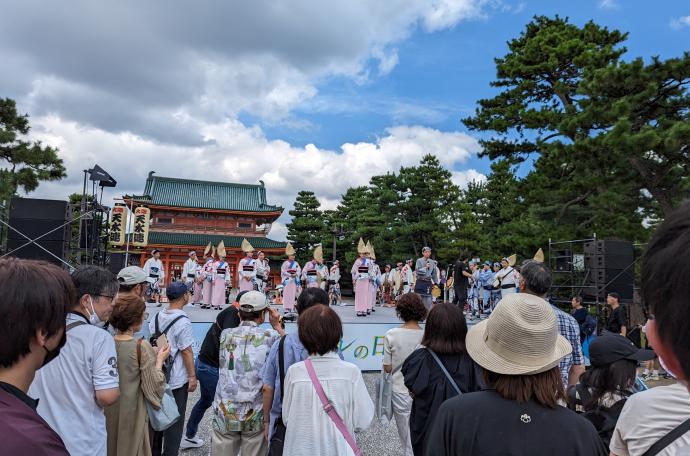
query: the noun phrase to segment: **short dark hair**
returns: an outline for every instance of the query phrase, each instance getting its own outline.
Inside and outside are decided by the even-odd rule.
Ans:
[[[616,292],[611,292],[606,295],[611,297],[617,299],[615,300],[620,301],[620,294]]]
[[[141,322],[146,309],[146,305],[143,298],[129,294],[119,295],[115,298],[112,313],[109,322],[113,327],[120,331],[126,331],[135,325]]]
[[[263,316],[266,309],[264,309],[257,311],[245,311],[240,309],[239,312],[239,316],[242,321],[254,321]]]
[[[399,318],[406,322],[409,321],[423,321],[427,315],[427,310],[421,298],[417,293],[412,292],[410,293],[406,293],[400,296],[396,302],[396,312]]]
[[[313,306],[321,304],[322,305],[329,305],[329,301],[328,294],[322,289],[317,287],[305,288],[300,294],[295,305],[298,314],[301,314],[305,310]]]
[[[525,284],[527,290],[539,296],[545,295],[549,290],[551,286],[552,280],[551,274],[549,270],[543,262],[533,260],[529,260],[524,263],[520,269],[520,275]]]
[[[506,375],[484,370],[484,378],[487,385],[505,399],[511,400],[521,403],[525,403],[532,399],[542,406],[554,409],[559,406],[559,401],[564,404],[566,399],[561,375],[559,365],[541,373],[529,375]]]
[[[298,337],[309,354],[316,354],[323,355],[332,351],[337,351],[343,332],[341,319],[335,311],[329,307],[324,305],[317,305],[304,310],[300,315],[298,321]]]
[[[95,296],[100,295],[115,296],[119,288],[119,284],[114,274],[106,269],[98,266],[89,265],[77,268],[71,275],[72,280],[77,292],[76,299],[71,308],[78,306],[79,301],[83,295],[87,295]]]
[[[572,299],[576,301],[577,303],[582,304],[582,300],[583,301],[581,296],[577,295],[575,297],[574,295]]]
[[[68,273],[56,266],[46,262],[13,258],[0,259],[0,288],[4,294],[0,302],[0,367],[9,368],[30,352],[30,342],[35,336],[37,330],[43,329],[48,337],[52,337],[60,331],[65,329],[65,317],[75,299],[76,292]]]
[[[690,268],[687,263],[687,256],[680,253],[690,251],[690,199],[678,208],[670,213],[659,226],[648,244],[642,260],[641,286],[643,301],[654,316],[660,339],[669,345],[681,365],[686,378],[690,378],[690,307],[687,300],[690,295]]]
[[[452,304],[448,303],[435,304],[430,312],[426,321],[424,333],[421,344],[437,353],[444,354],[459,354],[465,352],[465,340],[467,332],[467,326],[465,318],[459,308]]]
[[[137,286],[146,284],[146,282],[140,282],[142,283],[132,284],[125,284],[119,283],[118,293],[128,293],[132,291]]]

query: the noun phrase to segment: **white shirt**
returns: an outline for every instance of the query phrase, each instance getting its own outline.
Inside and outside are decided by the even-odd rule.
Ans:
[[[342,435],[330,418],[325,412],[306,370],[304,362],[299,362],[289,367],[285,380],[285,391],[283,405],[283,420],[287,428],[283,454],[294,456],[350,455],[354,454]],[[369,395],[358,367],[350,363],[341,361],[336,353],[330,352],[323,356],[310,356],[317,376],[326,395],[354,438],[354,432],[368,428],[374,416],[374,405]]]
[[[154,258],[149,258],[145,263],[143,269],[147,275],[152,276],[157,276],[158,280],[162,282],[165,276],[163,265],[161,260],[157,260]]]
[[[192,324],[189,318],[180,318],[169,330],[166,334],[171,349],[169,354],[175,359],[171,370],[169,384],[172,390],[179,388],[188,382],[188,374],[184,364],[182,355],[180,351],[192,346],[194,339],[193,335]],[[183,310],[175,309],[166,309],[159,312],[157,316],[159,323],[159,328],[161,332],[176,318],[181,315],[187,315]],[[155,331],[155,323],[156,317],[150,318],[149,328],[152,335]]]
[[[114,340],[106,330],[89,324],[85,324],[71,328],[67,335],[66,345],[61,349],[59,356],[44,367],[37,371],[28,393],[30,397],[39,399],[37,411],[60,436],[70,454],[74,456],[105,456],[107,452],[107,437],[103,410],[96,401],[95,391],[120,387],[117,366],[117,358]],[[67,325],[77,321],[85,322],[85,318],[69,312],[66,319]]]
[[[653,444],[681,423],[690,417],[690,394],[684,384],[678,383],[673,385],[656,387],[633,395],[626,401],[611,439],[610,448],[611,452],[618,456],[635,456],[644,454]],[[664,449],[659,452],[658,456],[690,455],[690,431],[671,443]]]
[[[420,344],[424,333],[423,329],[392,328],[385,333],[384,342],[384,349],[383,364],[392,366],[393,370],[398,369],[393,375],[392,389],[395,393],[407,393],[408,391],[404,384],[404,378],[401,369],[401,367],[405,360]]]
[[[332,268],[331,266],[329,278],[336,283],[338,283],[340,279],[340,271],[338,266],[333,266]]]
[[[517,277],[516,276],[516,272],[514,268],[509,266],[510,267],[499,270],[496,275],[496,279],[500,279],[501,283],[501,286],[506,285],[515,285]]]
[[[195,280],[199,269],[199,265],[196,261],[190,258],[185,263],[183,269],[182,275],[182,279],[186,282],[190,282]],[[194,275],[194,277],[187,277],[190,275]]]

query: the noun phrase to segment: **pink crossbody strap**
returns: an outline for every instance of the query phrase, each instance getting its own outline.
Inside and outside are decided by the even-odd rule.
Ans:
[[[328,399],[317,377],[310,359],[306,359],[304,362],[308,374],[327,415],[331,418],[336,427],[341,433],[350,447],[351,447],[355,455],[359,456],[363,455],[362,451],[358,446],[354,438],[350,433],[342,419],[338,414],[331,402]]]

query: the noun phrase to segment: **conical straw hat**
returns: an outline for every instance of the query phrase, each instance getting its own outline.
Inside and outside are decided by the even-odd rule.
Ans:
[[[320,245],[316,247],[314,251],[313,256],[314,259],[319,261],[323,261],[323,247]]]
[[[365,249],[364,252],[370,254],[371,256],[372,250],[372,246],[370,242],[371,241],[367,241],[365,245]]]
[[[360,254],[365,253],[366,249],[366,246],[362,238],[360,237],[358,244],[357,251]]]
[[[244,238],[241,244],[241,248],[243,252],[247,253],[252,252],[254,252],[255,249],[253,247],[246,238]]]
[[[285,254],[288,256],[294,256],[295,254],[295,250],[293,246],[292,246],[290,242],[288,242],[285,249]]]
[[[208,256],[208,255],[211,250],[212,244],[209,240],[209,242],[204,251],[204,256]]]
[[[512,267],[516,264],[517,259],[517,255],[515,254],[513,254],[507,258],[509,266]]]
[[[226,256],[226,252],[223,240],[222,239],[218,245],[218,246],[217,250],[219,258],[225,258]]]
[[[543,263],[544,261],[544,253],[542,249],[540,247],[537,252],[535,254],[533,258],[535,261]]]

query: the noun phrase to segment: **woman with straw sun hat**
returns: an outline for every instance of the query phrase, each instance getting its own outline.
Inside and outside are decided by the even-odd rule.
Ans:
[[[488,390],[458,396],[445,402],[440,408],[429,437],[426,454],[441,455],[509,454],[514,455],[608,455],[607,450],[590,422],[561,405],[565,399],[559,367],[559,361],[573,351],[570,343],[559,333],[556,315],[543,298],[526,293],[505,296],[489,318],[473,326],[467,334],[466,345],[469,354],[483,369]]]

